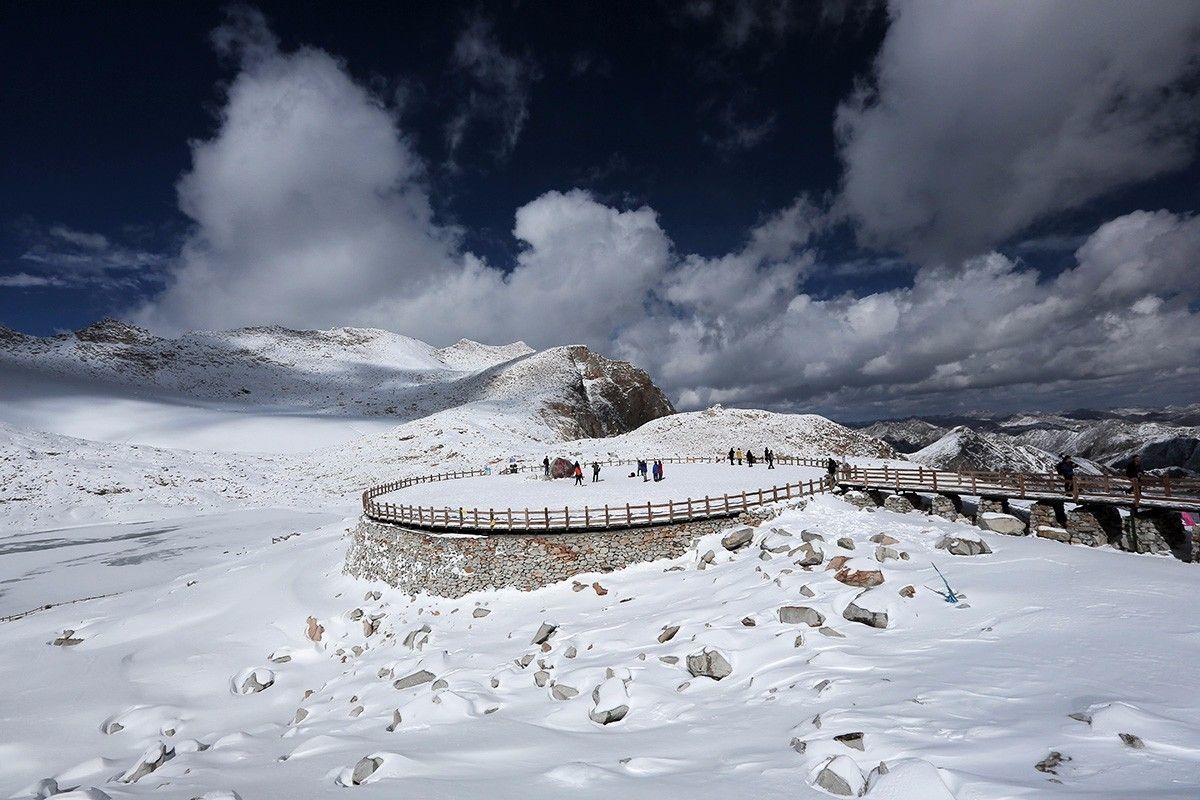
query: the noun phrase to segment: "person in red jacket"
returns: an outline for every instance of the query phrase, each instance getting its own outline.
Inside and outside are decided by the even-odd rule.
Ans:
[[[583,485],[583,471],[581,466],[579,462],[575,462],[573,466],[575,481],[575,485]]]

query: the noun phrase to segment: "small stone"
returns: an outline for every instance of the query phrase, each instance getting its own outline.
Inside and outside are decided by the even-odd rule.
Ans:
[[[838,555],[830,559],[825,568],[826,571],[837,571],[842,569],[846,563],[850,562],[850,557],[843,555]]]
[[[1063,756],[1059,751],[1051,751],[1047,757],[1035,765],[1035,769],[1044,773],[1057,774],[1056,768],[1065,761],[1071,761],[1070,757]]]
[[[532,662],[534,658],[533,654],[527,654],[515,660],[516,664],[523,669],[529,666]]]
[[[825,616],[818,611],[810,607],[802,606],[785,606],[778,609],[779,621],[784,624],[803,624],[812,627],[818,627],[824,624]]]
[[[568,647],[564,653],[564,658],[570,659],[574,659],[577,655],[577,648],[573,645]]]
[[[544,688],[550,680],[550,674],[544,670],[540,670],[535,672],[533,678],[537,687]]]
[[[798,648],[804,646],[804,638],[802,634],[797,634],[794,640],[793,648]]]
[[[680,629],[679,626],[666,626],[657,638],[658,643],[665,643],[673,639]]]
[[[1133,749],[1144,749],[1145,746],[1143,740],[1139,737],[1133,734],[1125,733],[1118,733],[1119,737],[1124,744]]]
[[[448,688],[448,682],[444,679],[438,679],[432,683],[431,690],[437,691],[439,690],[443,690]]]
[[[824,560],[824,552],[807,542],[798,549],[803,556],[794,563],[802,567],[820,565]]]
[[[803,531],[801,535],[802,542],[809,543],[814,541],[825,542],[825,537],[819,533],[807,531]]]
[[[899,552],[893,548],[880,545],[876,547],[874,555],[876,560],[882,563],[890,559],[893,560],[899,560],[900,556]]]
[[[659,659],[662,662],[671,665],[676,665],[679,661],[679,657],[672,655],[666,656],[660,656]]]
[[[480,607],[478,607],[473,610],[472,614],[473,618],[479,619],[488,616],[491,612],[489,609]]]
[[[303,721],[308,716],[309,712],[303,708],[297,708],[294,715],[291,725],[296,725]]]
[[[426,683],[432,682],[436,676],[427,670],[421,670],[397,680],[393,683],[394,688],[398,690],[402,690],[414,687]]]
[[[898,544],[899,540],[892,537],[884,533],[879,533],[872,536],[869,541],[881,545],[889,545]]]
[[[741,619],[741,625],[748,627],[753,627],[757,625],[754,619],[748,616]]]
[[[252,694],[260,692],[270,687],[274,684],[274,673],[269,670],[263,669],[255,669],[248,674],[239,687],[241,694]]]
[[[835,736],[834,735],[833,739],[850,748],[856,749],[860,751],[865,751],[864,738],[863,732],[852,732]]]
[[[792,738],[788,745],[796,752],[802,754],[806,751],[806,742],[798,738]]]
[[[307,620],[306,637],[314,642],[320,642],[325,629],[320,625],[315,617],[309,616]]]
[[[349,716],[352,718],[356,718],[362,714],[365,708],[361,705],[356,706],[350,711]]]
[[[572,591],[579,592],[588,587],[584,584],[576,580],[577,581],[572,581]]]
[[[888,625],[888,614],[884,611],[874,611],[858,605],[858,601],[869,593],[863,592],[843,610],[842,616],[847,620],[880,629],[886,629]]]
[[[983,540],[970,539],[950,536],[946,536],[936,544],[936,549],[944,549],[952,554],[962,556],[970,556],[993,553],[990,548]]]
[[[1071,719],[1085,723],[1089,725],[1092,723],[1092,716],[1085,712],[1076,712],[1068,715]]]
[[[912,585],[906,585],[899,590],[899,595],[906,598],[911,598],[915,596],[915,587]]]
[[[377,757],[363,757],[354,767],[351,778],[351,784],[356,786],[364,783],[383,763],[382,759]]]
[[[724,655],[718,651],[705,648],[700,652],[687,656],[686,663],[689,673],[694,677],[708,677],[714,680],[719,681],[733,673],[731,665]]]
[[[803,585],[805,586],[800,587],[799,592],[802,595],[810,598],[815,596],[816,592],[807,585]]]
[[[549,623],[542,623],[530,643],[540,645],[546,642],[557,630],[557,626]]]
[[[818,632],[830,638],[845,638],[845,635],[835,629],[826,626],[818,629]]]
[[[595,582],[591,585],[597,596],[604,596],[608,594],[608,590],[604,587],[598,582]]]
[[[845,756],[837,756],[828,760],[817,774],[815,780],[817,786],[835,795],[851,797],[859,796],[865,788],[865,780],[857,766],[852,760]]]
[[[551,689],[552,697],[557,700],[563,701],[571,699],[579,694],[577,689],[566,684],[556,683]]]
[[[500,682],[497,677],[492,677],[490,680],[490,684],[492,688],[499,688]]]
[[[398,728],[402,721],[402,717],[401,713],[398,709],[393,711],[392,721],[386,728],[387,732],[393,732]]]
[[[855,544],[853,540],[849,537],[842,537],[837,540],[837,544],[840,548],[851,550],[855,549]]]
[[[363,618],[365,612],[360,608],[354,608],[349,614],[349,619],[352,621],[357,621]]]
[[[878,586],[884,582],[884,577],[882,572],[878,570],[850,570],[844,567],[835,574],[835,579],[846,585],[864,588]]]

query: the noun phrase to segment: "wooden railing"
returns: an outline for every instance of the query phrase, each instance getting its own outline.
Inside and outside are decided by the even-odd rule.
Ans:
[[[662,502],[631,503],[614,505],[531,509],[424,506],[378,502],[376,498],[414,485],[486,475],[488,470],[465,470],[408,478],[370,488],[362,493],[364,515],[373,520],[429,530],[496,532],[567,531],[599,530],[679,523],[734,516],[756,506],[828,491],[832,485],[826,480],[801,481],[737,493]],[[775,464],[824,468],[826,459],[780,456],[774,459]],[[665,463],[721,463],[726,459],[701,457],[660,458]],[[630,459],[594,461],[608,467],[636,463]],[[543,464],[517,466],[515,472],[542,472]]]
[[[1074,501],[1089,500],[1116,502],[1122,504],[1188,508],[1200,504],[1200,480],[1165,476],[1144,476],[1136,480],[1114,475],[1076,475],[1069,486],[1061,475],[1040,473],[982,472],[959,473],[922,468],[860,467],[842,464],[838,473],[838,483],[897,491],[921,491],[980,496],[994,495],[1007,497],[1036,499],[1055,498]]]

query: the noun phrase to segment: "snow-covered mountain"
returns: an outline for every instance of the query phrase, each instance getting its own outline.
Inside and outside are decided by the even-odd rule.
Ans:
[[[277,327],[189,333],[170,340],[118,321],[106,320],[74,333],[42,338],[0,330],[0,422],[82,438],[203,449],[288,452],[344,442],[361,433],[376,432],[463,406],[502,407],[561,438],[608,436],[629,431],[649,420],[673,412],[669,401],[644,372],[626,363],[609,360],[580,345],[536,352],[521,342],[497,347],[464,340],[443,349],[383,330],[342,328],[326,331],[296,331]]]
[[[1008,415],[981,414],[951,417],[914,418],[876,422],[860,430],[889,442],[901,452],[915,453],[922,448],[931,446],[955,427],[964,427],[985,436],[1004,452],[1004,444],[1029,447],[1051,454],[1055,461],[1064,453],[1114,469],[1120,469],[1133,454],[1141,454],[1145,470],[1178,469],[1200,473],[1200,404],[1160,409],[1120,409],[1109,411],[1083,410],[1059,413],[1032,412]],[[993,463],[979,465],[985,469],[1003,469],[1001,458]]]
[[[1017,442],[1001,435],[976,432],[965,426],[957,426],[933,443],[909,455],[910,460],[933,468],[956,471],[1002,471],[1040,473],[1052,473],[1059,460],[1059,456],[1038,448]],[[1103,468],[1086,459],[1076,458],[1077,470],[1084,474],[1099,474]]]

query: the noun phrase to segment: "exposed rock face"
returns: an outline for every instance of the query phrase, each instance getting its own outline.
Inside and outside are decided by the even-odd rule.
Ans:
[[[675,413],[667,396],[654,384],[646,372],[628,363],[604,358],[582,345],[561,348],[577,372],[578,378],[568,388],[567,396],[561,400],[547,401],[544,405],[546,417],[568,439],[605,437],[634,430],[649,421]]]
[[[1025,523],[1018,518],[1009,514],[997,513],[983,513],[978,515],[977,525],[982,529],[1008,535],[1025,535]]]

